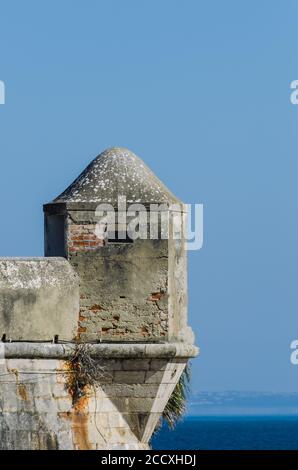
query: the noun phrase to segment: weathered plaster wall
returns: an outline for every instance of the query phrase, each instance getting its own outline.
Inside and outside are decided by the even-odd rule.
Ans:
[[[131,341],[144,340],[166,340],[168,336],[168,323],[167,319],[168,303],[167,287],[168,271],[168,245],[166,240],[137,240],[132,243],[106,243],[101,239],[94,240],[95,227],[91,226],[68,224],[68,242],[69,248],[68,259],[80,276],[80,322],[79,331],[81,339],[87,341],[99,339],[112,341],[127,340]],[[91,230],[90,234],[86,233]]]
[[[29,341],[52,340],[55,335],[59,335],[61,340],[73,340],[77,334],[77,326],[79,314],[79,278],[69,263],[64,258],[36,258],[32,259],[22,258],[0,258],[0,336],[6,335],[7,339]]]
[[[97,352],[103,356],[97,358],[104,371],[97,389],[86,389],[86,394],[74,404],[67,386],[70,372],[69,363],[63,353],[60,345],[20,345],[19,354],[17,345],[8,345],[15,352],[0,362],[0,449],[76,449],[80,450],[93,449],[146,449],[152,434],[168,400],[187,362],[187,357],[154,357],[159,355],[164,356],[180,351],[173,345],[166,345],[163,351],[157,344],[159,349],[140,347],[127,349],[126,345],[121,345],[113,351],[107,347],[101,351],[101,344]],[[196,355],[196,349],[184,350],[184,355]],[[37,358],[40,351],[40,356],[62,356],[55,359]],[[23,358],[12,358],[13,354]]]
[[[170,238],[168,243],[169,255],[169,274],[168,279],[169,301],[169,308],[170,340],[175,340],[182,341],[186,343],[193,344],[195,339],[192,329],[188,324],[188,262],[185,236],[187,224],[187,214],[186,209],[180,212],[171,211],[169,221],[170,233],[174,235]],[[181,235],[175,239],[175,232]]]

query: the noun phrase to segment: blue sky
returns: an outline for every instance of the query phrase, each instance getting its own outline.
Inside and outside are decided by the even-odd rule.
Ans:
[[[297,220],[298,108],[290,103],[290,82],[298,78],[298,4],[294,1],[181,1],[170,0],[143,2],[138,0],[82,1],[1,1],[0,5],[0,79],[6,84],[6,104],[0,107],[0,134],[2,221],[0,256],[38,256],[43,254],[43,227],[42,204],[59,194],[98,153],[112,145],[125,146],[137,153],[180,198],[189,203],[203,203],[205,207],[205,244],[201,251],[190,253],[190,319],[202,351],[201,357],[192,364],[195,390],[249,390],[296,391],[298,382],[298,368],[290,364],[290,342],[298,337],[298,224]]]

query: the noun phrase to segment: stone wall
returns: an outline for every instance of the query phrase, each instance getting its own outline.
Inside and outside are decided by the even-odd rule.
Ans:
[[[0,449],[76,449],[80,450],[93,449],[147,449],[151,436],[186,364],[188,357],[177,357],[196,355],[196,348],[182,349],[174,345],[153,345],[148,349],[141,345],[134,346],[124,345],[111,349],[109,345],[98,345],[94,353],[102,370],[102,377],[96,388],[86,388],[85,394],[74,403],[68,386],[71,373],[68,356],[71,346],[49,345],[6,345],[6,359],[2,360],[0,366]]]
[[[109,341],[129,340],[133,341],[156,340],[166,340],[168,336],[168,330],[167,313],[168,309],[167,282],[168,266],[167,261],[167,243],[157,242],[147,240],[130,244],[111,244],[104,246],[97,252],[79,251],[69,254],[69,260],[80,276],[80,323],[79,330],[81,340],[88,341],[99,339]]]

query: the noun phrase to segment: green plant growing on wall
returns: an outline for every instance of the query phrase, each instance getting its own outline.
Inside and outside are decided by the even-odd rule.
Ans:
[[[191,368],[189,363],[185,369],[181,376],[179,381],[176,386],[169,400],[163,413],[163,420],[168,424],[171,429],[175,428],[178,421],[184,416],[186,409],[187,396],[189,392],[191,376]]]

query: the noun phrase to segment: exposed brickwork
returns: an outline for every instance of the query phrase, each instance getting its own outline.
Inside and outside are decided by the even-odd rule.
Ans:
[[[68,228],[68,232],[67,245],[69,253],[83,252],[87,252],[96,250],[101,247],[105,245],[105,240],[97,237],[95,233],[96,225],[94,224],[70,224]]]

